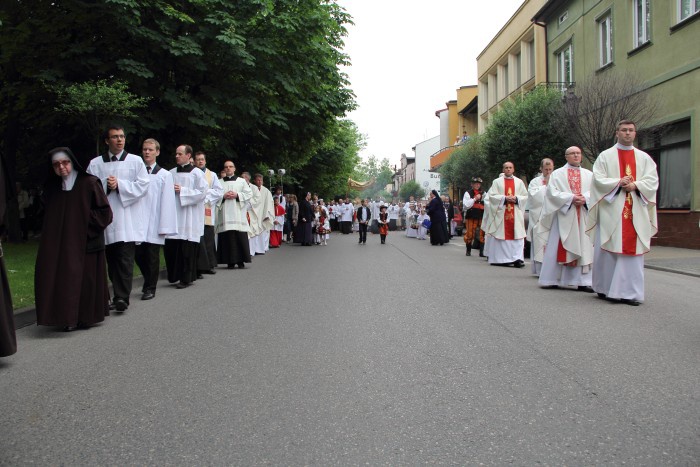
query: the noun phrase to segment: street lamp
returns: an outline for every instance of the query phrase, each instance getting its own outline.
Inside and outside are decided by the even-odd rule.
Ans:
[[[286,170],[282,168],[283,169],[278,169],[278,174],[280,178],[280,185],[282,190],[282,194],[284,194],[283,183],[283,177],[286,173]]]
[[[268,172],[270,179],[269,183],[270,187],[270,190],[272,190],[272,183],[275,172],[274,170],[270,169],[269,168]]]

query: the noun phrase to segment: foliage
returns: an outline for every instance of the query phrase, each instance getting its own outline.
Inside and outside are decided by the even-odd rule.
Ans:
[[[426,195],[426,191],[421,187],[419,183],[414,180],[410,180],[402,184],[399,193],[399,198],[403,201],[408,201],[410,196],[414,196],[416,200],[424,198]]]
[[[629,71],[620,71],[608,70],[604,73],[593,73],[564,96],[564,104],[560,109],[560,128],[573,145],[580,146],[585,156],[590,162],[594,162],[599,153],[613,145],[615,130],[619,121],[625,119],[636,122],[638,129],[657,118],[661,102],[647,91],[641,91],[644,82],[635,74]]]
[[[149,99],[140,97],[128,91],[127,83],[117,80],[111,83],[104,80],[69,85],[64,88],[59,87],[55,88],[58,104],[56,111],[74,116],[81,122],[96,142],[96,153],[99,153],[100,137],[105,126],[112,120],[118,117],[132,119],[137,117],[133,110],[145,107]]]
[[[537,87],[532,91],[511,101],[506,101],[493,118],[486,130],[483,147],[487,162],[491,173],[500,173],[503,162],[510,161],[515,165],[516,175],[527,179],[537,173],[542,158],[550,158],[554,160],[557,167],[565,161],[563,156],[566,146],[566,141],[559,130],[560,124],[558,117],[562,103],[560,91],[543,87]]]
[[[59,145],[70,146],[77,154],[94,155],[94,149],[72,122],[55,110],[61,105],[52,89],[67,89],[79,83],[120,80],[138,98],[151,99],[138,120],[133,121],[126,142],[128,151],[139,152],[139,142],[149,136],[161,141],[163,155],[173,154],[175,146],[187,141],[196,149],[206,149],[214,165],[225,157],[235,158],[237,166],[245,170],[263,164],[301,171],[335,126],[335,120],[355,107],[347,76],[338,69],[349,62],[341,50],[350,16],[332,0],[302,0],[291,2],[274,2],[267,0],[239,0],[233,3],[219,0],[114,0],[45,2],[37,0],[11,0],[0,3],[0,110],[0,148],[14,168],[14,161]]]
[[[361,162],[356,168],[353,178],[362,182],[370,180],[374,177],[375,183],[370,187],[361,192],[362,198],[375,198],[381,192],[386,193],[386,186],[392,183],[393,170],[389,163],[388,159],[385,158],[380,161],[374,156],[370,156],[367,160]]]
[[[453,152],[450,157],[440,168],[441,177],[458,192],[463,192],[471,188],[471,179],[474,177],[480,177],[484,182],[482,186],[487,190],[491,181],[497,176],[500,171],[494,171],[489,165],[483,149],[485,136],[477,135],[472,137],[465,143]]]

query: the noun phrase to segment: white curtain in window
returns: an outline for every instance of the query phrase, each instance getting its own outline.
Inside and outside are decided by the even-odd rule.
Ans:
[[[691,196],[691,179],[689,170],[691,157],[690,156],[690,144],[670,149],[662,150],[660,154],[659,174],[660,182],[659,192],[657,194],[657,207],[660,209],[689,209]]]

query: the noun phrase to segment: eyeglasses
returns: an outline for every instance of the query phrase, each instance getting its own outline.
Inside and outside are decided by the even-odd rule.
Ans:
[[[61,161],[56,161],[52,163],[53,168],[57,169],[61,167],[66,167],[70,166],[71,162],[70,160],[59,160]]]
[[[110,139],[119,140],[125,140],[125,135],[113,135],[109,137]]]

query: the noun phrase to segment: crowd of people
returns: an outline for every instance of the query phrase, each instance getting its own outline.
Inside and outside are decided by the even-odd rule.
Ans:
[[[84,169],[68,147],[54,148],[47,156],[48,179],[44,186],[44,223],[35,268],[35,301],[38,324],[71,330],[90,327],[103,321],[110,311],[125,312],[130,306],[134,263],[143,274],[142,300],[155,299],[159,277],[161,247],[166,262],[167,282],[182,290],[220,267],[244,269],[253,257],[292,241],[303,246],[327,245],[331,232],[358,233],[360,245],[366,244],[368,231],[378,235],[383,245],[391,231],[403,231],[406,237],[424,240],[429,237],[431,245],[443,245],[463,230],[467,257],[475,249],[493,265],[524,268],[524,241],[529,239],[532,270],[542,288],[567,288],[596,293],[602,298],[638,306],[644,299],[643,254],[649,251],[651,238],[656,232],[656,194],[659,179],[652,158],[632,145],[637,134],[634,122],[623,120],[616,128],[617,144],[599,155],[591,172],[581,166],[582,151],[574,146],[565,150],[566,165],[555,170],[552,159],[543,159],[539,174],[527,186],[516,176],[513,162],[504,162],[503,172],[484,194],[481,178],[475,177],[460,206],[433,189],[426,204],[411,197],[407,202],[339,199],[327,202],[308,192],[301,200],[277,187],[274,194],[263,185],[263,175],[244,172],[237,177],[234,161],[226,160],[219,176],[206,167],[206,155],[185,144],[177,147],[175,155],[176,167],[167,171],[157,164],[161,146],[154,138],[143,141],[141,157],[125,151],[125,130],[117,125],[108,129],[105,140],[108,150]],[[3,264],[0,327],[0,356],[11,355],[16,349],[7,281]],[[109,292],[107,276],[112,284],[113,294]],[[525,224],[525,211],[529,212],[529,224]]]

